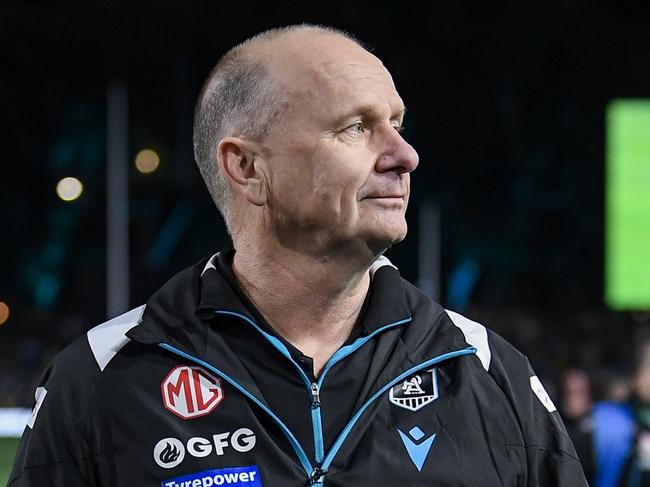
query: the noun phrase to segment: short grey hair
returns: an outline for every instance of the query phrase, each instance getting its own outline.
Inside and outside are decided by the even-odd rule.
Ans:
[[[212,198],[224,219],[228,230],[232,231],[231,190],[217,163],[217,151],[220,141],[227,136],[242,136],[261,141],[272,133],[288,102],[277,80],[273,79],[264,61],[252,55],[249,48],[252,44],[271,40],[283,34],[303,30],[340,35],[363,47],[359,41],[349,34],[334,28],[307,24],[302,24],[268,30],[253,37],[234,47],[223,56],[212,70],[200,93],[195,111],[193,140],[195,160]]]

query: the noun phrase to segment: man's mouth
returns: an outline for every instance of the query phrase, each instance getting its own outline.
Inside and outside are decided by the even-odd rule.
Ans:
[[[404,200],[406,195],[402,194],[388,194],[386,195],[371,195],[363,197],[362,199],[399,199]]]
[[[406,203],[406,196],[401,194],[390,194],[388,195],[375,195],[367,196],[361,199],[361,202],[365,201],[370,204],[386,207],[399,208],[403,208]]]

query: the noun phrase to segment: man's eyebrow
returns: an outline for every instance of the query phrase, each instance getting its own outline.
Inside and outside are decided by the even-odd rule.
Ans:
[[[359,105],[349,110],[337,117],[337,121],[343,122],[353,117],[358,116],[373,118],[380,118],[378,111],[373,105]],[[407,110],[405,106],[401,105],[396,110],[392,110],[392,113],[390,117],[391,120],[398,119],[403,119]]]

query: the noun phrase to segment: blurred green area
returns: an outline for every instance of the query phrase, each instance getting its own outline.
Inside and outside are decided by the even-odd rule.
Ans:
[[[20,440],[19,438],[0,438],[0,486],[4,486],[7,484],[16,449]]]
[[[650,306],[650,221],[650,131],[650,99],[616,99],[609,103],[607,111],[607,144],[606,255],[605,301],[613,310],[647,310]]]

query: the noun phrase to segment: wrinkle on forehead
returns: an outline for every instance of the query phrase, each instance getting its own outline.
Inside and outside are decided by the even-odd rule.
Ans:
[[[395,88],[392,78],[388,72],[381,63],[374,63],[364,62],[357,60],[345,62],[338,60],[328,60],[322,62],[317,68],[318,70],[315,77],[315,81],[319,82],[323,85],[345,89],[345,88],[355,82],[366,82],[381,85],[394,90]]]
[[[304,67],[304,75],[298,80],[296,89],[300,94],[305,95],[312,99],[316,98],[324,100],[328,104],[335,100],[340,103],[345,100],[359,102],[364,99],[368,100],[370,94],[382,93],[391,95],[401,103],[391,76],[381,63],[373,56],[367,53],[366,59],[353,59],[346,61],[340,57],[336,59],[325,59]]]

